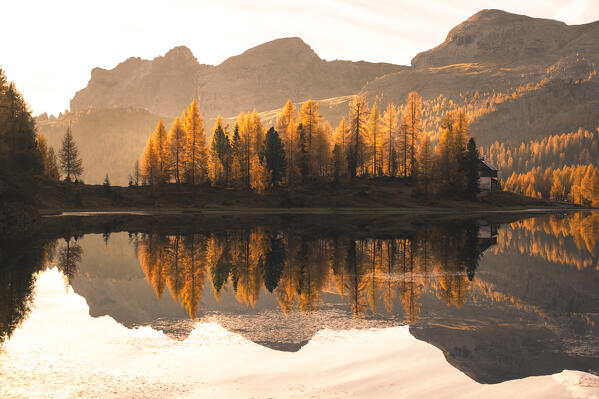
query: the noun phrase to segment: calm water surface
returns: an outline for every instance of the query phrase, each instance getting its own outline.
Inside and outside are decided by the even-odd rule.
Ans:
[[[2,247],[0,260],[0,397],[28,398],[289,397],[558,397],[589,398],[599,395],[599,212],[562,215],[543,215],[500,224],[485,219],[421,221],[394,229],[348,228],[303,229],[301,224],[273,227],[267,223],[249,228],[230,228],[183,234],[125,231],[100,234],[75,234]]]

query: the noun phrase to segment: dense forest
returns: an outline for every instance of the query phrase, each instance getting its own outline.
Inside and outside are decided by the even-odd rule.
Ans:
[[[481,154],[498,168],[504,181],[504,189],[533,197],[560,200],[566,200],[585,205],[599,206],[599,173],[597,161],[599,157],[599,132],[579,129],[575,132],[549,136],[541,140],[535,140],[514,145],[496,142],[492,144],[487,148],[481,148]]]
[[[402,178],[416,185],[418,193],[431,196],[452,193],[474,198],[478,190],[478,154],[475,142],[469,135],[468,121],[464,112],[460,110],[446,114],[441,124],[442,133],[435,148],[428,135],[423,133],[423,117],[422,98],[415,92],[411,92],[402,108],[390,104],[382,112],[375,103],[370,106],[363,97],[355,96],[349,106],[348,115],[334,128],[323,118],[317,102],[307,99],[296,112],[294,104],[289,100],[282,109],[274,125],[267,130],[256,111],[240,114],[232,127],[217,117],[211,138],[207,140],[200,110],[195,99],[171,125],[168,133],[163,122],[159,121],[144,150],[140,164],[136,164],[130,178],[130,185],[144,184],[155,186],[168,183],[209,184],[216,186],[241,188],[262,192],[282,185],[292,188],[310,181],[323,180],[345,185],[357,177],[386,178]]]

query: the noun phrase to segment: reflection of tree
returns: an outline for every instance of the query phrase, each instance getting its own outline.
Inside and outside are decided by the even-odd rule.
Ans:
[[[549,262],[571,265],[580,270],[587,268],[599,269],[599,247],[596,242],[599,235],[599,212],[585,213],[580,212],[566,217],[559,215],[551,215],[521,220],[502,227],[498,232],[496,252],[503,253],[519,253],[525,255],[539,257]]]
[[[267,290],[272,293],[279,283],[285,263],[286,251],[282,235],[278,233],[271,234],[270,241],[270,250],[264,255],[264,260],[261,264],[262,268],[262,277]]]
[[[257,228],[216,233],[175,236],[143,235],[139,241],[139,258],[148,280],[159,297],[167,286],[174,299],[184,306],[192,318],[197,314],[207,277],[217,300],[223,291],[234,293],[238,302],[254,307],[263,288],[274,294],[283,312],[288,313],[296,307],[303,312],[317,311],[324,290],[335,287],[340,296],[347,298],[352,313],[358,315],[369,311],[375,313],[381,301],[388,312],[402,311],[408,324],[418,320],[423,292],[433,293],[449,305],[460,305],[464,303],[478,263],[480,249],[477,223],[458,224],[441,224],[421,227],[415,237],[355,239],[350,235],[315,238],[291,231],[278,232]]]
[[[70,281],[76,274],[78,270],[82,255],[82,250],[80,246],[76,243],[76,240],[71,241],[70,237],[65,239],[65,245],[59,250],[58,255],[58,268],[63,274],[66,280],[66,283],[70,285]]]
[[[28,241],[21,245],[15,245],[0,246],[0,345],[11,336],[13,332],[23,321],[31,310],[35,280],[35,273],[43,269],[54,255],[55,243],[41,243]]]

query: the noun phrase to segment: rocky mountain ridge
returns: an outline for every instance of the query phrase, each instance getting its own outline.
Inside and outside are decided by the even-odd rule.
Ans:
[[[71,102],[71,112],[56,120],[38,119],[39,130],[47,136],[51,145],[57,145],[69,122],[75,115],[88,130],[79,132],[74,125],[74,137],[80,141],[93,141],[87,147],[96,150],[111,145],[103,140],[103,126],[110,126],[111,136],[128,135],[139,136],[126,155],[102,164],[87,164],[85,180],[100,183],[108,169],[117,184],[125,184],[129,170],[122,170],[124,165],[133,165],[153,127],[146,127],[163,116],[167,122],[178,115],[194,97],[198,97],[208,136],[217,115],[221,115],[230,123],[241,112],[257,109],[267,127],[276,120],[278,110],[289,99],[299,104],[309,98],[318,99],[324,116],[334,127],[347,112],[352,95],[359,94],[383,108],[390,102],[401,105],[410,91],[418,91],[424,99],[425,131],[435,139],[439,133],[439,123],[446,112],[460,108],[465,109],[471,124],[471,134],[484,146],[496,141],[516,142],[575,130],[580,127],[593,130],[599,125],[599,80],[596,69],[599,58],[599,22],[582,25],[567,25],[562,22],[517,15],[498,10],[482,10],[450,31],[443,44],[414,56],[411,67],[361,62],[323,60],[300,38],[279,39],[254,47],[215,66],[200,64],[187,47],[178,47],[151,61],[132,57],[111,70],[93,69],[89,85],[77,93]],[[143,131],[119,130],[118,119],[125,109],[144,109]],[[108,118],[94,127],[84,121],[90,118],[98,121],[98,113]],[[82,151],[84,159],[98,158]],[[110,112],[120,115],[110,120]]]

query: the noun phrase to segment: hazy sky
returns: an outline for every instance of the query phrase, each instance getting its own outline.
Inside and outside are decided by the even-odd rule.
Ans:
[[[69,107],[69,99],[88,82],[91,69],[97,66],[110,69],[128,57],[135,56],[150,59],[163,54],[175,45],[187,45],[201,63],[217,64],[229,57],[261,43],[280,37],[299,36],[312,47],[321,58],[378,61],[408,64],[414,55],[441,43],[450,29],[483,8],[497,8],[529,16],[558,19],[569,24],[579,24],[599,20],[599,1],[595,0],[422,0],[418,1],[398,0],[309,0],[295,1],[273,0],[236,0],[194,1],[190,0],[132,1],[122,0],[84,1],[57,0],[47,1],[8,0],[0,3],[0,38],[0,64],[5,70],[9,79],[15,81],[36,113],[47,112],[56,114]]]

